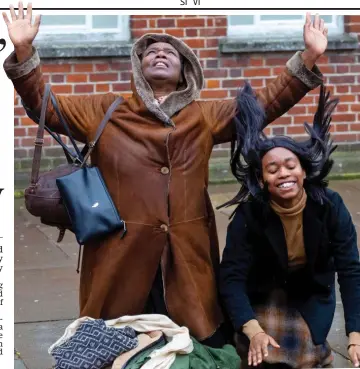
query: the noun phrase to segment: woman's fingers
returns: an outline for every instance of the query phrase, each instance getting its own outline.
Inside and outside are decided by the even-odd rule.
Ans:
[[[18,9],[19,7],[18,14],[18,19],[22,19],[24,18],[24,14],[23,3],[20,1],[18,4]]]
[[[31,22],[32,16],[32,3],[28,3],[27,8],[27,12],[25,18],[30,20]]]
[[[316,13],[314,20],[314,28],[319,30],[320,28],[320,17],[318,13]]]
[[[10,21],[6,13],[4,11],[2,14],[5,24],[8,26],[10,25]]]
[[[10,12],[10,16],[11,14],[12,21],[15,21],[17,18],[14,7],[12,4],[9,6]]]
[[[269,342],[272,346],[276,348],[280,348],[280,346],[273,338],[269,336]]]

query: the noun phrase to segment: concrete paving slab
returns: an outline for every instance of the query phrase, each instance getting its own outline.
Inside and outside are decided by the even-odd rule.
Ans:
[[[71,319],[79,315],[78,301],[79,277],[74,267],[60,267],[56,268],[52,268],[15,271],[15,322],[34,322],[52,320]]]
[[[15,324],[15,345],[20,354],[26,369],[51,369],[53,364],[52,358],[48,353],[48,348],[62,336],[66,328],[73,320],[61,320],[61,321],[30,323]],[[18,369],[24,369],[20,365]]]

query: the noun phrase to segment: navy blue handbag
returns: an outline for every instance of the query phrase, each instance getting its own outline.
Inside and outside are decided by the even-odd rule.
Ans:
[[[122,238],[126,232],[126,227],[125,223],[121,218],[112,200],[102,176],[98,168],[94,166],[88,166],[87,161],[113,112],[123,99],[119,96],[112,104],[107,111],[105,116],[96,132],[94,140],[88,144],[89,149],[84,157],[79,169],[67,175],[57,178],[56,181],[58,188],[72,224],[72,229],[79,244],[82,245],[90,240],[103,237],[113,232],[122,230]]]

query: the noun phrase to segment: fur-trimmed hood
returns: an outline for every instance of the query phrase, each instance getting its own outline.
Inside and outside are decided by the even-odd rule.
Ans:
[[[200,96],[200,92],[204,84],[204,78],[202,69],[199,61],[197,57],[194,53],[184,42],[179,39],[167,34],[146,34],[134,43],[131,54],[132,69],[133,75],[133,82],[137,93],[147,107],[158,119],[167,124],[172,124],[171,117]],[[171,44],[181,55],[183,59],[183,73],[184,81],[177,90],[169,94],[163,103],[159,105],[156,101],[152,90],[149,84],[145,79],[142,72],[140,55],[144,52],[149,45],[155,42],[163,42]]]

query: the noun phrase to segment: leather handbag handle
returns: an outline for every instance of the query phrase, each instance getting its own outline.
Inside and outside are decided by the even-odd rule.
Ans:
[[[82,167],[85,165],[92,152],[106,125],[110,119],[112,114],[115,110],[119,104],[123,102],[123,97],[119,96],[110,106],[107,111],[96,132],[94,140],[90,142],[89,143],[88,145],[89,149],[86,154],[84,158],[84,160],[81,166]]]
[[[30,186],[35,187],[38,180],[39,174],[40,164],[41,158],[42,148],[44,141],[44,132],[45,126],[46,112],[49,100],[50,94],[50,86],[48,83],[45,87],[42,104],[40,117],[39,124],[35,141],[35,147],[34,151],[32,167],[31,180]]]

